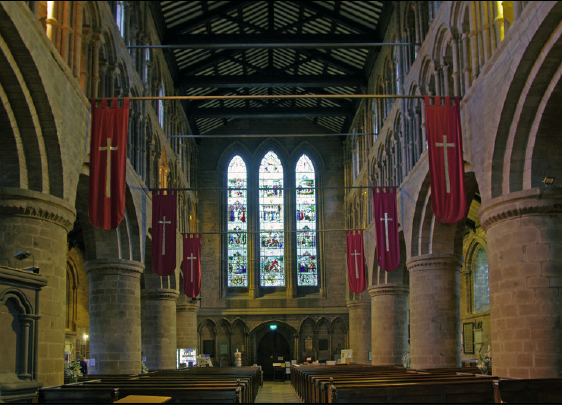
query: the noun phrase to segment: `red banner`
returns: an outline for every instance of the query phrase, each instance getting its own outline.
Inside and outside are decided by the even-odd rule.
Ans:
[[[396,189],[394,187],[385,192],[385,188],[377,188],[373,187],[373,194],[374,217],[376,241],[377,261],[380,267],[387,271],[392,271],[396,269],[400,263],[399,232],[397,216]]]
[[[129,106],[129,98],[124,98],[123,107],[118,107],[118,99],[112,99],[111,107],[107,107],[107,99],[102,99],[100,108],[96,107],[96,102],[93,98],[91,103],[92,124],[90,150],[89,205],[89,219],[94,226],[106,230],[116,229],[124,217],[125,209],[126,179],[126,152],[128,128]]]
[[[160,276],[166,276],[170,275],[174,272],[176,265],[176,229],[177,207],[177,196],[174,191],[167,191],[166,195],[163,190],[152,190],[152,267],[154,272]]]
[[[363,230],[346,230],[347,256],[348,279],[351,292],[359,293],[365,290],[366,286],[366,279],[365,266],[364,251]]]
[[[440,222],[452,224],[460,221],[465,217],[468,207],[465,194],[462,137],[460,123],[459,97],[455,97],[455,104],[450,106],[450,97],[445,97],[444,105],[440,105],[440,97],[435,97],[434,105],[429,104],[430,98],[425,96],[426,129],[429,148],[428,153],[431,184],[431,193],[432,209],[435,216]]]
[[[194,298],[201,293],[201,239],[200,234],[195,235],[191,234],[183,236],[183,281],[184,295]]]

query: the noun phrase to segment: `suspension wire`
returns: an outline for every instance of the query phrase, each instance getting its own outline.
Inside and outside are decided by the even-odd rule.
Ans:
[[[314,137],[337,136],[371,136],[378,135],[378,133],[370,132],[364,133],[338,133],[316,134],[251,134],[228,134],[206,135],[201,134],[171,135],[167,135],[167,138],[221,138],[242,137],[240,138],[249,137],[247,138],[256,137]]]
[[[254,234],[279,233],[311,233],[334,232],[344,232],[350,229],[315,229],[313,230],[288,230],[280,231],[272,230],[250,231],[235,230],[225,231],[201,232],[183,232],[180,234],[190,234],[213,235],[236,234]]]
[[[381,188],[390,188],[395,186],[371,186],[329,186],[307,187],[280,187],[276,188],[270,187],[246,188],[228,187],[221,187],[199,188],[195,187],[177,188],[152,188],[147,190],[151,191],[153,190],[166,191],[222,191],[226,190],[230,191],[243,190],[267,190],[271,191],[280,190],[302,190],[335,189],[357,189],[374,188],[372,187]]]
[[[422,44],[397,42],[391,43],[361,42],[350,42],[346,43],[332,42],[309,42],[293,43],[289,42],[267,43],[254,42],[236,43],[220,42],[222,43],[177,44],[145,45],[127,45],[126,48],[131,49],[217,49],[234,49],[257,48],[363,48],[389,46],[419,46]]]
[[[240,99],[309,99],[316,98],[339,99],[362,99],[366,98],[381,99],[391,98],[404,99],[422,99],[426,96],[420,95],[390,95],[368,94],[289,94],[273,95],[267,94],[257,95],[243,95],[238,94],[234,95],[224,95],[206,96],[202,95],[182,96],[149,96],[127,97],[107,97],[104,99],[113,99],[120,100],[129,99],[130,101],[141,100],[217,100]],[[94,100],[101,100],[105,98],[97,98]],[[431,96],[435,97],[439,96]]]

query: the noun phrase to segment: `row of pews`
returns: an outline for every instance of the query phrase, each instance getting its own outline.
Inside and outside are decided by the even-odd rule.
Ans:
[[[112,403],[133,396],[137,399],[141,397],[171,397],[168,403],[254,403],[262,382],[261,368],[255,367],[229,367],[227,368],[189,368],[178,370],[162,370],[136,375],[91,375],[82,377],[80,382],[58,386],[41,388],[38,393],[38,403]]]
[[[291,383],[299,397],[306,403],[562,403],[562,378],[524,379],[501,378],[495,376],[481,375],[478,368],[442,368],[419,370],[407,369],[395,366],[349,365],[323,366],[304,366],[292,365],[291,370]]]

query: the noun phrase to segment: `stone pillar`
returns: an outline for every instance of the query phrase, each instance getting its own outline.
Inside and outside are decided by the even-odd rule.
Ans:
[[[435,254],[428,254],[411,258],[406,262],[410,275],[410,342],[411,364],[413,368],[459,367],[461,358],[460,321],[460,302],[459,273],[461,265],[461,259],[458,255]]]
[[[403,356],[408,352],[408,299],[409,287],[405,285],[395,285],[388,284],[368,287],[371,298],[371,341],[372,359],[371,363],[374,365],[401,365]]]
[[[177,347],[176,343],[177,339],[176,334],[176,303],[179,293],[174,290],[160,290],[152,291],[143,290],[141,293],[141,302],[142,342],[141,346],[142,350],[142,357],[146,357],[146,365],[149,370],[170,369],[176,369],[176,351]]]
[[[370,300],[358,300],[354,301],[348,301],[347,306],[349,310],[349,349],[353,349],[353,361],[362,364],[369,364],[368,353],[371,349],[371,323],[370,319],[371,315],[371,309]]]
[[[192,304],[188,303],[184,303],[176,307],[177,342],[177,348],[193,348],[198,349],[198,332],[197,313],[199,309],[198,301]]]
[[[0,256],[17,268],[34,266],[39,268],[39,274],[47,280],[47,284],[40,293],[39,308],[37,360],[37,379],[47,386],[62,384],[64,371],[65,302],[66,292],[65,288],[66,272],[67,234],[72,227],[76,217],[74,208],[65,201],[47,194],[25,189],[1,187],[0,194]],[[30,252],[33,256],[23,262],[18,262],[13,258],[14,254],[24,250]]]
[[[562,326],[560,321],[562,316],[562,191],[558,188],[544,189],[524,190],[493,199],[481,206],[479,216],[482,226],[487,235],[490,298],[491,350],[494,375],[518,378],[542,378],[559,377],[562,354],[561,344]]]
[[[90,313],[90,358],[95,360],[94,366],[89,368],[90,374],[138,374],[141,370],[141,328],[140,277],[145,266],[139,262],[121,259],[98,259],[85,262],[85,267],[89,277]]]

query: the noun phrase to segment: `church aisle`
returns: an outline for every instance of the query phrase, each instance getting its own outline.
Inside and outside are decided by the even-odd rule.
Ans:
[[[296,394],[289,381],[281,382],[264,381],[263,385],[260,389],[255,401],[255,403],[302,403],[301,399]]]

